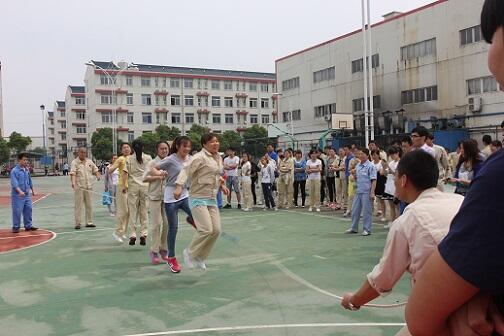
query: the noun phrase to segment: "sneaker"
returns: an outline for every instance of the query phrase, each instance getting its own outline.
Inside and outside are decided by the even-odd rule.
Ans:
[[[81,225],[80,224],[76,224],[78,225],[75,225],[74,229],[76,230],[80,230],[81,229]]]
[[[285,210],[289,210],[290,208],[291,207],[287,206],[286,205]]]
[[[343,217],[346,217],[344,218],[349,217],[350,217],[350,212],[346,211],[343,215]]]
[[[188,216],[186,218],[187,223],[189,223],[193,228],[197,229],[195,223],[194,219],[192,217]]]
[[[28,228],[25,228],[25,231],[34,231],[38,230],[38,228],[33,226],[32,226]]]
[[[232,208],[231,204],[227,203],[229,204],[227,204],[222,208],[227,209],[231,209]]]
[[[158,253],[152,252],[150,252],[149,255],[151,259],[151,263],[154,265],[156,265],[160,264],[160,261]]]
[[[320,208],[316,208],[316,212],[320,212],[321,211]]]
[[[145,236],[141,236],[140,239],[140,245],[145,246],[146,244],[146,238]]]
[[[190,256],[187,249],[188,248],[184,249],[183,254],[184,261],[188,268],[192,269],[194,268],[194,262],[192,258]]]
[[[97,226],[92,223],[89,223],[85,225],[85,227],[90,228],[94,228]]]
[[[302,205],[301,208],[305,208],[305,205]]]
[[[181,267],[179,263],[178,263],[176,258],[174,257],[172,258],[168,258],[168,259],[167,263],[172,273],[180,273],[181,269]]]
[[[240,209],[242,209],[241,204],[238,204],[237,208]]]
[[[133,246],[134,245],[136,244],[136,237],[130,237],[129,240],[129,245]]]
[[[204,271],[207,269],[206,265],[204,261],[196,260],[196,267]]]
[[[383,211],[378,210],[380,211],[377,211],[376,215],[377,217],[381,217],[383,213],[381,212]]]
[[[362,232],[362,236],[367,236],[371,235],[371,233],[365,230]]]
[[[347,229],[345,232],[345,234],[355,234],[359,233],[355,231],[350,228],[351,229]]]
[[[110,217],[115,217],[115,214],[113,213],[109,213]]]
[[[160,248],[159,253],[160,255],[162,260],[166,261],[167,263],[169,258],[168,255],[168,251],[166,250],[161,250]]]
[[[269,210],[271,208],[263,207],[262,210],[265,211]]]
[[[298,205],[296,204],[293,206],[296,208],[298,208]]]
[[[12,233],[15,233],[16,234],[20,232],[20,230],[18,229],[12,229]]]
[[[312,212],[312,210],[313,210],[311,206],[308,208],[309,213],[310,212]]]
[[[387,218],[385,217],[381,217],[380,220],[380,222],[386,222],[387,220]]]
[[[112,235],[114,239],[120,243],[123,243],[124,242],[122,238],[121,236],[120,238],[119,234],[118,236],[116,232],[113,232]]]
[[[121,236],[123,240],[127,240],[128,238],[126,234],[124,234]]]
[[[274,207],[273,210],[274,211],[278,211],[279,210],[278,207]]]
[[[246,212],[250,211],[250,208],[245,208],[242,210]]]

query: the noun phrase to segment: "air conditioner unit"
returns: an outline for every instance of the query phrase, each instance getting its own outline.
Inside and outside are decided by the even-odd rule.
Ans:
[[[473,112],[473,113],[477,112],[481,112],[482,108],[482,98],[480,97],[469,97],[468,100],[468,105],[469,111]]]

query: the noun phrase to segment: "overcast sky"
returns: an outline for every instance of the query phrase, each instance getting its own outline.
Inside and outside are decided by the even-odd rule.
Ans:
[[[107,60],[170,65],[270,72],[274,72],[274,60],[289,54],[359,28],[361,24],[360,0],[200,0],[194,1],[184,0],[87,0],[83,1],[61,0],[4,0],[0,6],[0,59],[2,66],[5,136],[15,130],[29,136],[42,136],[42,117],[39,107],[42,103],[52,111],[55,100],[63,100],[67,85],[83,85],[85,62],[89,60]],[[393,11],[407,11],[431,2],[427,0],[372,0],[372,22],[380,21],[383,14]]]

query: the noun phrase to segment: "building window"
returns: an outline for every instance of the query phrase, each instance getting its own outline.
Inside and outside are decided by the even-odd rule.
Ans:
[[[332,104],[330,104],[318,106],[314,107],[314,114],[315,118],[322,118],[328,115],[330,115],[334,113],[336,113],[336,104],[334,103]]]
[[[158,95],[155,95],[155,106],[159,106],[159,100],[160,100]]]
[[[292,113],[292,119],[295,120],[301,120],[301,110],[299,109],[295,110],[293,110]]]
[[[60,122],[61,126],[62,129],[66,129],[66,121],[62,121]]]
[[[76,119],[81,120],[85,120],[85,112],[83,111],[78,111],[80,112],[76,112]]]
[[[61,140],[66,140],[67,138],[67,137],[66,133],[62,133],[60,134]]]
[[[261,92],[269,92],[269,84],[267,83],[262,83],[261,86]]]
[[[154,77],[154,85],[155,87],[159,87],[159,78],[158,77]]]
[[[170,87],[173,88],[179,88],[180,84],[180,80],[177,78],[171,78],[170,81]]]
[[[215,124],[220,124],[221,122],[221,115],[219,114],[212,114],[212,123]]]
[[[152,113],[148,112],[144,112],[143,114],[142,112],[142,123],[145,124],[152,124]]]
[[[364,98],[360,98],[358,99],[354,99],[352,102],[353,108],[353,112],[364,111],[365,108],[364,103]],[[373,108],[381,108],[381,96],[379,95],[375,96],[373,96]],[[370,102],[368,97],[368,107]]]
[[[133,86],[133,77],[131,76],[126,76],[126,86]]]
[[[152,105],[151,96],[150,94],[143,94],[141,95],[142,101],[142,105]]]
[[[256,114],[251,114],[250,117],[250,123],[253,124],[257,124],[258,122],[258,115]]]
[[[212,80],[211,83],[211,88],[215,90],[219,90],[220,88],[220,81],[216,80]]]
[[[212,107],[220,107],[221,105],[221,98],[217,96],[212,96]]]
[[[261,115],[261,118],[262,124],[268,124],[270,119],[269,116],[270,115]]]
[[[162,87],[165,88],[166,88],[167,84],[167,80],[166,77],[163,77],[162,80]]]
[[[184,80],[184,88],[191,89],[193,88],[193,79],[187,78],[185,79]]]
[[[234,122],[234,118],[233,114],[225,114],[225,123],[228,124],[233,124]]]
[[[288,112],[283,112],[282,115],[282,121],[285,122],[289,122],[290,120],[290,112],[286,111]]]
[[[126,104],[129,105],[133,105],[133,95],[132,93],[128,93],[126,96]]]
[[[134,131],[128,131],[128,142],[130,142],[130,143],[134,141],[135,140],[135,136]]]
[[[233,97],[225,97],[224,100],[225,104],[225,107],[232,108],[233,106]],[[239,102],[239,98],[238,97],[237,102]]]
[[[105,74],[101,74],[100,77],[100,81],[101,85],[112,85],[115,81],[115,76],[113,76],[109,77],[109,76]]]
[[[66,112],[64,111],[60,111],[60,116],[61,118],[65,118],[66,116]]]
[[[485,92],[491,92],[498,91],[498,87],[496,79],[492,76],[489,76],[485,77],[467,80],[467,93],[468,95],[479,94]]]
[[[172,95],[171,98],[171,105],[174,106],[180,106],[180,96],[178,95]]]
[[[224,90],[232,90],[232,81],[226,81],[228,80],[224,81]],[[239,87],[236,89],[239,90]]]
[[[132,112],[128,112],[127,115],[127,123],[129,124],[133,124],[134,122],[134,113]]]
[[[83,97],[76,97],[75,102],[76,105],[85,105],[85,98]]]
[[[84,139],[81,139],[77,140],[77,147],[87,147],[87,141]],[[54,145],[54,141],[53,139],[53,143]]]
[[[181,114],[179,113],[172,113],[171,118],[172,124],[180,124],[181,122]]]
[[[167,112],[163,112],[165,113],[156,113],[156,123],[159,124],[162,122],[165,123],[163,122],[167,121]]]
[[[362,58],[352,61],[352,73],[355,73],[362,72],[364,68],[363,59],[364,58]],[[379,54],[376,54],[372,55],[372,68],[378,68],[379,66]]]
[[[478,42],[482,40],[481,28],[478,24],[478,26],[471,27],[466,29],[460,30],[460,42],[461,46],[463,46],[469,44]]]
[[[112,104],[112,95],[110,94],[100,94],[101,104],[108,105]]]
[[[184,100],[185,106],[194,106],[194,97],[191,95],[186,95]]]
[[[296,77],[294,78],[282,81],[282,90],[285,91],[297,88],[299,87],[299,77]]]
[[[189,113],[185,114],[185,121],[187,124],[191,124],[194,123],[194,114],[193,113]]]
[[[144,87],[150,87],[151,85],[151,81],[150,77],[142,77],[141,80],[141,86]]]
[[[250,98],[249,100],[249,104],[250,108],[257,108],[257,100],[258,102],[257,98]]]
[[[261,98],[261,108],[269,108],[269,98]]]
[[[436,54],[436,38],[431,39],[401,47],[401,59],[402,61]]]
[[[313,81],[314,83],[318,83],[324,81],[332,80],[335,79],[335,66],[314,72],[313,73]]]
[[[435,101],[438,99],[437,92],[437,86],[433,86],[429,87],[410,90],[402,91],[401,94],[401,103],[404,105],[429,101]]]
[[[79,134],[85,134],[86,132],[86,126],[84,125],[79,125],[81,126],[77,126],[76,129],[76,133]]]
[[[105,112],[103,113],[102,114],[102,123],[106,124],[111,123],[112,123],[112,112]]]
[[[250,82],[249,85],[249,91],[253,91],[256,92],[257,90],[257,82]]]

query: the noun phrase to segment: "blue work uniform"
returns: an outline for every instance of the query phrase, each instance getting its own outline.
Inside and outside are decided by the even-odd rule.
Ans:
[[[31,190],[33,186],[30,174],[28,168],[23,168],[18,165],[16,165],[12,170],[10,174],[11,184],[12,215],[13,229],[16,230],[20,229],[21,215],[23,216],[24,228],[28,229],[32,227],[32,201]],[[15,189],[18,188],[26,194],[22,198]]]
[[[358,231],[358,226],[361,213],[363,212],[364,220],[363,226],[365,231],[371,234],[372,224],[372,199],[370,198],[370,194],[373,180],[377,180],[377,172],[375,167],[368,159],[366,162],[358,164],[356,167],[356,180],[357,188],[356,193],[352,207],[352,230],[356,232]]]

